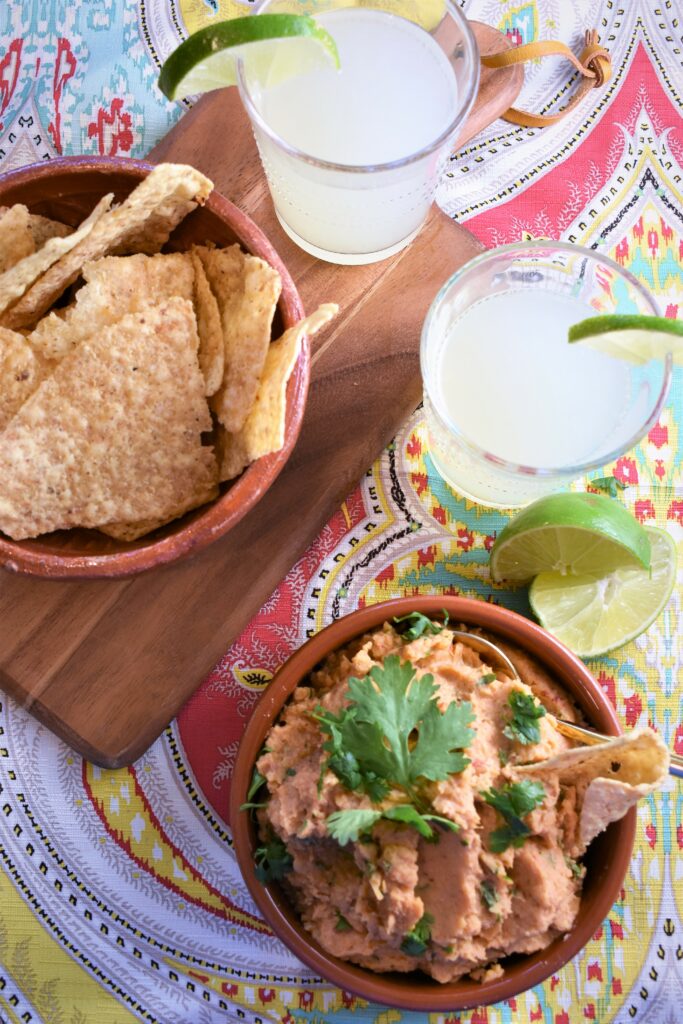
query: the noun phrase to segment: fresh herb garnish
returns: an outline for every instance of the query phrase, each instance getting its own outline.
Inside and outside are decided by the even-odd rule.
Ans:
[[[438,691],[430,674],[417,678],[413,666],[393,655],[386,657],[383,666],[374,666],[366,679],[350,678],[347,693],[349,704],[336,716],[318,707],[315,715],[322,731],[330,737],[323,746],[329,756],[322,769],[330,768],[347,788],[367,794],[373,803],[380,803],[392,787],[402,790],[419,817],[429,816],[429,807],[421,797],[418,788],[423,780],[442,781],[452,774],[462,772],[470,762],[463,752],[475,735],[469,726],[474,719],[470,702],[452,703],[442,712],[435,699]]]
[[[502,749],[498,751],[498,757],[501,767],[504,767],[508,763],[509,757],[509,753]]]
[[[401,950],[411,956],[420,956],[425,952],[431,937],[431,927],[435,921],[431,914],[426,913],[422,917],[416,924],[412,930],[405,935],[401,943]]]
[[[350,842],[356,842],[382,818],[407,824],[413,826],[420,834],[429,839],[435,838],[434,830],[429,826],[429,821],[434,821],[453,831],[458,831],[459,827],[455,822],[441,816],[429,813],[422,814],[411,804],[391,806],[383,810],[360,809],[356,810],[350,809],[335,812],[328,817],[326,822],[330,836],[343,846]]]
[[[525,840],[531,833],[530,828],[521,820],[542,803],[546,795],[544,786],[538,782],[525,780],[521,782],[511,784],[500,790],[491,789],[482,793],[484,800],[498,811],[506,822],[505,826],[495,830],[490,834],[489,843],[492,852],[499,853],[511,846],[518,848],[522,846]]]
[[[481,684],[487,685],[495,681],[497,678],[496,673],[490,672],[483,675],[478,681]]]
[[[620,491],[623,491],[627,485],[616,477],[612,475],[610,476],[596,478],[588,481],[589,486],[597,490],[606,492],[613,498],[617,498]]]
[[[255,861],[255,873],[258,880],[263,883],[280,880],[289,872],[293,863],[292,858],[283,841],[278,837],[274,837],[264,845],[257,848],[254,855]]]
[[[347,919],[343,916],[339,910],[336,910],[337,920],[335,926],[335,931],[340,932],[347,932],[353,929],[352,928]]]
[[[266,801],[254,801],[254,798],[262,787],[266,784],[266,779],[255,767],[247,794],[247,801],[240,806],[241,811],[256,809],[266,806]]]
[[[546,710],[544,706],[536,701],[532,695],[519,690],[512,690],[508,698],[508,704],[512,711],[512,717],[503,730],[505,736],[524,745],[534,744],[540,742],[540,729],[538,720],[546,715]]]
[[[578,879],[582,878],[583,874],[583,870],[581,865],[574,859],[565,854],[565,861],[567,865],[571,871],[573,876]]]
[[[393,622],[397,624],[410,623],[409,627],[401,632],[402,637],[410,642],[424,635],[437,635],[448,625],[449,619],[448,614],[445,609],[442,612],[444,619],[443,624],[437,623],[426,616],[418,612],[414,612],[402,617],[394,617]]]
[[[486,879],[480,883],[480,893],[482,900],[488,909],[491,911],[498,901],[498,896],[494,881]]]

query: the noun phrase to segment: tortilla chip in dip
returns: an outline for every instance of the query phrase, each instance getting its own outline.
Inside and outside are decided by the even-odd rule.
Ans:
[[[667,776],[669,765],[669,752],[661,737],[652,729],[640,729],[599,744],[573,748],[544,761],[515,767],[514,771],[521,775],[538,777],[553,776],[575,787],[581,799],[577,852],[583,852],[593,839],[613,821],[619,820],[640,799],[661,787]]]
[[[52,265],[35,282],[5,315],[5,324],[15,329],[33,325],[77,277],[86,263],[114,253],[128,252],[157,253],[180,220],[208,197],[213,187],[212,182],[193,167],[176,164],[162,164],[156,167],[140,183],[122,204],[98,219],[95,228]],[[44,248],[60,240],[52,239]],[[2,281],[0,277],[0,296],[2,296]]]
[[[191,302],[174,297],[159,305],[154,303],[83,341],[36,390],[0,435],[0,477],[5,481],[0,498],[0,529],[15,540],[73,526],[93,527],[112,522],[171,518],[217,494],[218,469],[212,450],[201,443],[201,433],[212,427],[196,353],[198,341]]]

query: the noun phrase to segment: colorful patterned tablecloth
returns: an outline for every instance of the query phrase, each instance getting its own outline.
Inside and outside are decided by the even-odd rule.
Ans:
[[[371,1006],[313,977],[273,937],[257,915],[237,870],[226,812],[232,765],[245,720],[279,664],[312,632],[360,605],[407,593],[463,593],[528,611],[524,594],[491,587],[487,553],[505,517],[463,502],[430,471],[419,410],[382,455],[181,713],[143,758],[127,770],[104,771],[84,762],[12,701],[2,697],[0,712],[0,1020],[13,1024],[122,1024],[129,1021],[192,1024],[281,1022],[285,1024],[426,1024],[427,1017]],[[499,122],[454,156],[440,194],[440,204],[488,245],[539,236],[561,237],[607,252],[647,283],[670,318],[683,312],[683,88],[681,7],[675,0],[462,0],[467,15],[498,26],[517,42],[560,37],[578,51],[584,27],[597,26],[613,57],[614,75],[608,85],[553,129],[529,130]],[[75,152],[143,156],[182,113],[154,89],[159,63],[181,36],[211,19],[245,11],[251,4],[224,0],[0,0],[0,169]],[[683,1020],[683,832],[680,789],[672,784],[639,807],[636,849],[621,897],[583,953],[544,984],[510,1002],[468,1013],[431,1015],[430,1024],[637,1022],[669,1024]],[[590,665],[627,726],[650,723],[682,754],[683,624],[680,585],[664,615],[636,642]],[[622,497],[642,522],[665,527],[679,543],[683,532],[682,446],[683,373],[678,369],[668,410],[638,449],[604,469],[628,485]],[[533,110],[558,108],[567,94],[566,66],[550,61],[528,67],[523,104]]]

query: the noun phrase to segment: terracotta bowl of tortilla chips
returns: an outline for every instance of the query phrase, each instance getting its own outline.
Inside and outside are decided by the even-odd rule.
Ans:
[[[631,857],[636,829],[635,807],[594,839],[583,859],[586,871],[578,916],[570,931],[543,950],[527,955],[514,954],[501,961],[505,973],[494,980],[479,982],[467,978],[442,984],[421,973],[375,973],[334,957],[322,948],[304,928],[277,883],[261,884],[255,875],[254,852],[259,843],[251,813],[239,809],[246,800],[254,766],[267,734],[295,689],[327,655],[387,621],[416,611],[440,620],[445,608],[452,623],[478,627],[534,657],[570,695],[590,726],[605,734],[617,736],[623,732],[610,700],[582,662],[550,634],[519,614],[486,602],[450,596],[406,597],[367,607],[334,622],[299,649],[278,672],[252,714],[238,752],[231,785],[230,820],[239,865],[255,903],[277,936],[314,972],[345,990],[382,1005],[424,1012],[461,1011],[509,999],[555,974],[590,941],[619,897]]]
[[[309,377],[309,351],[305,343],[287,385],[285,441],[282,449],[251,464],[234,482],[221,485],[220,497],[134,542],[120,542],[95,530],[74,529],[57,531],[32,539],[14,541],[0,533],[0,564],[10,571],[48,578],[120,577],[136,573],[194,554],[229,531],[264,494],[285,464],[296,440],[304,413]],[[122,202],[151,171],[151,165],[131,160],[110,158],[63,158],[0,175],[0,207],[23,203],[30,212],[75,226],[85,218],[105,194],[114,192],[115,202]],[[194,244],[213,244],[222,247],[238,242],[245,252],[262,258],[280,274],[282,289],[274,320],[272,338],[276,338],[303,318],[302,303],[290,276],[267,238],[248,216],[214,190],[203,207],[198,207],[175,228],[163,252],[184,251]]]

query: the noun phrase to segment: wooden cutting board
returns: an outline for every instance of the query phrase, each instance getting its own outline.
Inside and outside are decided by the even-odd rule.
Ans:
[[[300,439],[285,469],[259,504],[232,532],[194,559],[122,581],[54,582],[4,574],[0,577],[0,686],[85,757],[105,767],[119,767],[138,758],[174,716],[311,541],[421,399],[418,351],[421,325],[431,301],[446,278],[482,248],[472,235],[435,209],[423,231],[407,249],[387,261],[364,267],[341,267],[321,262],[298,249],[283,233],[276,219],[246,116],[234,89],[206,95],[150,154],[150,160],[191,163],[213,179],[218,190],[251,215],[274,244],[291,273],[308,311],[323,301],[337,301],[343,313],[313,348],[311,389]],[[480,95],[459,141],[461,146],[515,101],[524,73],[517,67],[495,72],[482,69]],[[492,28],[472,23],[482,53],[505,47],[506,39]]]

